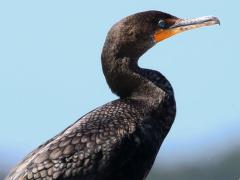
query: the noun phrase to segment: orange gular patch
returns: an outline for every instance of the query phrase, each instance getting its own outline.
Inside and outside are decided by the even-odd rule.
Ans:
[[[175,29],[160,29],[155,32],[153,36],[155,42],[159,42],[172,36],[176,34],[181,32],[181,30],[177,28]]]

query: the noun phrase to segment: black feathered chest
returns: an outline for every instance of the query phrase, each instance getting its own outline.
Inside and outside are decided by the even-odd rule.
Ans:
[[[64,131],[38,148],[23,160],[10,175],[13,180],[18,179],[34,179],[38,178],[43,179],[66,179],[73,180],[77,179],[86,180],[108,180],[113,179],[138,180],[143,179],[152,166],[160,146],[168,132],[169,128],[165,129],[170,125],[165,126],[165,120],[157,113],[150,112],[143,102],[135,100],[126,99],[124,100],[117,100],[107,104],[89,113],[81,118],[75,123]]]

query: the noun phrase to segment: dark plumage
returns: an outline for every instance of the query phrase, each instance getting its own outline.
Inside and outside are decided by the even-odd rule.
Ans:
[[[31,153],[19,164],[12,171],[6,179],[9,180],[56,179],[77,180],[142,180],[147,176],[153,164],[161,144],[169,131],[173,122],[175,117],[176,109],[173,90],[168,80],[160,73],[156,71],[140,68],[137,63],[140,56],[159,41],[166,38],[161,32],[165,32],[175,26],[177,30],[179,28],[175,25],[182,22],[182,20],[168,14],[156,11],[149,11],[136,14],[125,18],[113,26],[109,32],[104,45],[102,55],[102,65],[104,74],[111,90],[121,98],[100,107],[87,114],[65,130],[39,147]]]

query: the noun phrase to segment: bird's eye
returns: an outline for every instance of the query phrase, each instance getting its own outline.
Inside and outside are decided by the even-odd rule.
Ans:
[[[159,27],[161,28],[165,28],[166,24],[164,20],[160,20],[158,23]]]

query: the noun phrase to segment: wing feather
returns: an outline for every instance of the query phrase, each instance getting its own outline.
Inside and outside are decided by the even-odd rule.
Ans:
[[[26,157],[11,173],[6,179],[9,180],[16,180],[23,179],[27,180],[38,179],[58,179],[81,178],[83,180],[94,179],[97,175],[99,180],[110,172],[105,172],[117,159],[120,154],[123,153],[123,146],[128,146],[135,143],[132,134],[135,134],[137,123],[142,116],[139,110],[133,108],[132,104],[121,100],[117,100],[107,104],[89,113],[81,118],[75,123],[61,133],[40,146]],[[125,159],[128,158],[124,153]],[[129,153],[129,159],[132,156]]]

